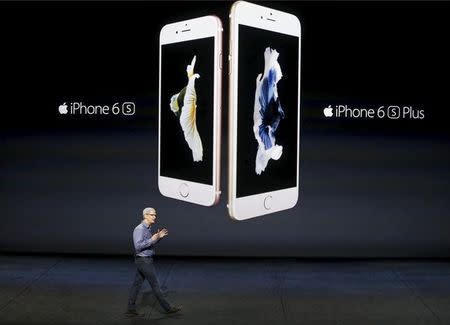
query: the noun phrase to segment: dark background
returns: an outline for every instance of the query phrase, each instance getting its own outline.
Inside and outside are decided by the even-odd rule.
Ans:
[[[238,85],[237,168],[237,187],[236,196],[240,197],[289,188],[296,186],[297,153],[298,87],[298,38],[291,36],[259,29],[239,24],[239,64]],[[283,146],[283,153],[279,160],[270,159],[264,171],[258,176],[255,171],[255,162],[258,149],[258,144],[253,131],[254,120],[253,122],[256,82],[256,77],[264,72],[264,52],[267,47],[277,50],[279,54],[278,61],[283,75],[277,85],[279,99],[285,115],[281,120],[275,135],[275,144]]]
[[[296,14],[302,22],[300,185],[299,204],[293,209],[243,222],[232,221],[227,215],[227,109],[223,109],[222,196],[218,206],[207,208],[161,197],[157,185],[158,37],[161,27],[168,23],[210,14],[218,15],[224,23],[224,59],[227,55],[229,2],[70,3],[1,3],[0,17],[1,39],[1,89],[0,204],[1,208],[0,249],[4,252],[106,253],[128,254],[132,252],[131,233],[146,205],[158,208],[158,226],[167,226],[171,235],[158,247],[158,254],[187,255],[304,256],[423,256],[450,256],[449,215],[450,172],[448,86],[450,52],[447,46],[450,6],[446,3],[267,2],[266,6]],[[352,120],[323,118],[322,108],[331,104],[366,105],[412,105],[425,110],[425,120]],[[57,105],[74,100],[106,105],[122,100],[136,101],[136,116],[59,116]],[[227,76],[224,72],[223,108],[227,107]]]
[[[162,49],[161,120],[161,175],[174,178],[212,185],[213,137],[213,124],[214,68],[214,37],[197,40],[163,45]],[[195,86],[197,97],[196,124],[203,147],[203,161],[194,162],[191,149],[186,141],[180,122],[180,115],[176,116],[172,111],[169,104],[172,95],[180,92],[188,83],[186,68],[196,54],[196,63],[193,71],[201,76],[195,80]]]

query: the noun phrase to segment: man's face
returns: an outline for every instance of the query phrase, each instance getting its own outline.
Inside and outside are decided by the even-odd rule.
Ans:
[[[156,219],[156,211],[154,210],[152,211],[151,211],[145,214],[144,218],[148,221],[150,225],[155,223]]]

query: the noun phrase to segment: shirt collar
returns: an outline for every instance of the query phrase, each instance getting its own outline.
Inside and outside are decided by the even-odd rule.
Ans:
[[[150,229],[150,225],[147,225],[143,220],[141,224],[145,227],[145,228]]]

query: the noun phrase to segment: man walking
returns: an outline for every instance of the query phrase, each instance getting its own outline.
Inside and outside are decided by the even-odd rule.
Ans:
[[[136,310],[136,302],[137,296],[142,286],[144,279],[147,279],[158,301],[166,313],[175,313],[181,310],[181,306],[171,306],[163,296],[156,274],[153,262],[154,246],[163,238],[168,235],[167,229],[158,230],[155,234],[152,235],[151,230],[151,225],[155,223],[156,217],[156,210],[153,208],[145,208],[143,211],[143,221],[134,230],[133,235],[133,239],[135,250],[135,264],[137,269],[133,285],[130,290],[126,315],[129,316],[134,316],[139,315]]]

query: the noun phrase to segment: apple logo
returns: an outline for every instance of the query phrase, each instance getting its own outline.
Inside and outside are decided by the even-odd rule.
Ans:
[[[331,105],[327,106],[329,107],[324,108],[323,112],[325,117],[332,117],[333,115],[333,110]]]
[[[67,106],[68,107],[65,102],[61,105],[59,105],[58,109],[60,114],[67,114],[68,112]]]

